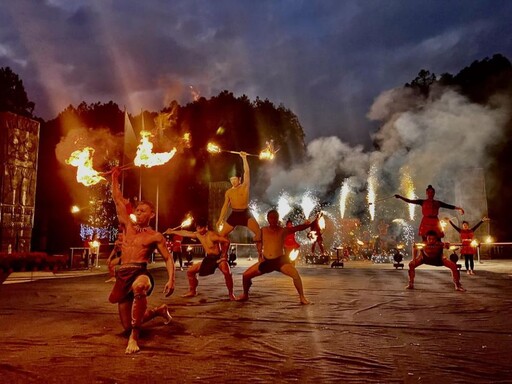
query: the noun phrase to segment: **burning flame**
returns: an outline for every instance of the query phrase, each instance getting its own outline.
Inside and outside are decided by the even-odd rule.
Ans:
[[[362,241],[358,239],[357,242],[357,244],[361,246],[365,245],[366,244]]]
[[[137,153],[133,163],[137,166],[144,166],[148,168],[159,165],[165,164],[174,156],[176,152],[176,148],[174,148],[169,152],[156,153],[152,153],[153,145],[148,139],[153,135],[147,131],[140,131],[141,141],[137,149]]]
[[[190,244],[187,248],[187,252],[192,252],[193,248]]]
[[[138,222],[137,221],[136,215],[133,213],[132,212],[129,216],[130,220],[134,223]]]
[[[440,220],[439,222],[442,229],[444,231],[447,226],[448,223],[444,220]]]
[[[423,243],[415,243],[415,247],[418,249],[420,249],[424,248],[425,244]]]
[[[207,145],[207,150],[208,152],[216,154],[221,152],[221,151],[220,147],[212,142],[209,142]]]
[[[289,256],[289,260],[291,261],[295,261],[297,258],[299,254],[299,250],[297,249],[295,249],[291,251]]]
[[[493,242],[493,238],[491,236],[487,236],[485,242],[487,243],[491,243]]]
[[[80,207],[79,207],[75,205],[74,204],[71,208],[71,213],[76,213],[80,212]]]
[[[308,233],[308,237],[311,241],[311,243],[312,243],[316,242],[317,238],[317,234],[316,231],[312,231]]]
[[[472,247],[478,247],[479,244],[477,240],[475,239],[473,239],[470,244]]]
[[[190,216],[187,216],[182,222],[180,226],[181,228],[190,226],[193,220],[194,219]]]
[[[106,178],[101,176],[99,172],[93,170],[92,157],[94,153],[94,149],[90,147],[86,147],[82,150],[77,150],[73,152],[70,156],[65,162],[73,166],[77,167],[77,181],[87,186],[95,185]]]
[[[377,169],[375,165],[371,165],[370,169],[367,182],[368,184],[368,189],[367,198],[370,216],[372,221],[374,220],[375,216],[375,207],[376,193],[377,179],[376,177]]]
[[[279,151],[279,149],[275,149],[273,145],[273,141],[272,140],[266,142],[266,147],[260,152],[259,157],[260,160],[272,160],[275,158],[275,154]]]

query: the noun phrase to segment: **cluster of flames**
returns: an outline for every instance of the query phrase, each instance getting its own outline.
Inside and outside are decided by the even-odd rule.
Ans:
[[[77,167],[77,181],[87,186],[91,186],[107,179],[103,176],[110,172],[98,172],[93,167],[93,159],[94,149],[91,147],[86,147],[82,149],[74,151],[66,161],[67,164]],[[144,167],[149,168],[165,164],[173,158],[177,151],[176,147],[168,152],[153,153],[153,143],[149,140],[153,136],[150,131],[143,130],[139,133],[141,137],[133,163],[136,167]],[[279,149],[275,149],[272,141],[266,143],[266,147],[261,151],[259,155],[247,154],[250,156],[256,156],[263,160],[272,160]],[[212,143],[208,143],[207,150],[212,153],[226,152],[239,154],[242,152],[222,150],[218,145]],[[186,144],[190,142],[190,134],[186,133],[181,140]]]

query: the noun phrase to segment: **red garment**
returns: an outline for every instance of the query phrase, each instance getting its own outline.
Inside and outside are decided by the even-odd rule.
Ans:
[[[460,253],[463,255],[474,255],[475,253],[475,247],[471,246],[471,243],[474,238],[474,232],[470,229],[464,230],[466,229],[461,229],[460,234],[461,241],[462,245]]]
[[[174,235],[172,239],[172,252],[181,252],[181,248],[183,237],[180,235]]]
[[[300,248],[300,244],[296,241],[294,232],[290,234],[285,236],[284,243],[285,250],[286,249],[296,249]]]

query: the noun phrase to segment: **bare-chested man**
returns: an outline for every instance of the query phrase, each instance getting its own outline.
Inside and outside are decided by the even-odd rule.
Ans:
[[[228,264],[227,255],[227,251],[229,247],[229,240],[213,231],[208,229],[207,219],[199,219],[196,223],[196,231],[194,232],[183,230],[167,230],[165,234],[176,234],[185,237],[198,239],[204,248],[206,255],[204,259],[199,263],[193,264],[187,271],[187,275],[189,282],[189,291],[181,297],[187,298],[196,296],[198,283],[197,274],[200,276],[205,276],[213,274],[218,267],[224,275],[225,281],[227,287],[230,300],[235,300],[233,289],[233,280],[230,268]]]
[[[243,294],[236,299],[239,301],[244,301],[249,299],[249,290],[252,284],[252,279],[263,274],[278,271],[292,278],[300,299],[301,304],[310,304],[304,294],[302,281],[299,273],[286,254],[284,248],[284,242],[287,235],[310,228],[312,226],[317,224],[317,219],[311,223],[307,223],[291,227],[282,227],[279,223],[279,213],[275,210],[270,210],[267,215],[269,226],[261,228],[262,246],[262,254],[258,262],[247,269],[243,274]]]
[[[147,264],[153,251],[157,249],[165,260],[168,277],[164,290],[166,297],[173,293],[175,285],[174,265],[173,260],[165,245],[165,239],[162,234],[152,229],[149,225],[151,219],[155,216],[154,207],[150,202],[144,201],[139,202],[134,211],[136,222],[131,222],[119,184],[119,168],[114,168],[112,175],[112,193],[115,204],[119,222],[123,229],[123,238],[121,246],[121,263],[116,272],[116,282],[108,300],[112,303],[117,303],[122,326],[127,331],[131,331],[126,349],[127,354],[135,353],[140,350],[138,343],[141,324],[158,316],[163,317],[167,325],[172,319],[165,304],[151,310],[147,310],[147,297],[152,291],[154,284],[153,279],[147,269]]]
[[[259,256],[261,253],[261,231],[259,225],[250,212],[249,207],[250,171],[246,152],[239,152],[243,162],[243,166],[244,172],[243,177],[243,181],[237,176],[230,177],[230,181],[233,186],[225,192],[225,200],[217,223],[217,227],[220,232],[220,236],[227,237],[233,231],[236,226],[245,226],[254,233],[254,240],[256,244]],[[231,213],[226,222],[224,222],[229,207],[231,209]]]
[[[438,236],[437,232],[432,230],[426,233],[426,243],[423,248],[419,249],[415,248],[413,258],[409,264],[409,282],[405,289],[414,289],[415,269],[421,265],[424,264],[436,266],[444,266],[451,270],[453,282],[455,287],[455,290],[463,292],[465,291],[460,282],[460,273],[456,264],[452,261],[443,256],[443,249],[449,248],[449,243],[443,243]]]

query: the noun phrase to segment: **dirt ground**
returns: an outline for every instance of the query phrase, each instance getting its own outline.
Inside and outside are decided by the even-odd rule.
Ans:
[[[191,300],[179,297],[187,290],[186,271],[177,271],[176,292],[168,299],[161,293],[166,277],[165,269],[157,263],[151,266],[157,285],[149,301],[150,307],[166,303],[172,308],[173,322],[167,326],[158,318],[144,325],[140,353],[125,356],[126,337],[122,334],[116,307],[106,301],[113,284],[105,283],[106,271],[63,273],[57,278],[38,279],[33,275],[30,282],[21,283],[23,276],[11,276],[0,287],[0,337],[1,343],[0,376],[3,383],[339,383],[512,383],[512,259],[477,264],[476,276],[462,275],[462,283],[468,291],[464,293],[453,291],[449,269],[422,266],[417,270],[415,291],[404,290],[407,280],[407,270],[395,270],[392,265],[349,261],[342,270],[326,266],[299,266],[307,295],[313,305],[301,306],[291,280],[278,272],[254,279],[249,302],[229,302],[223,278],[218,270],[213,276],[200,278],[199,295]],[[241,292],[241,275],[250,262],[241,261],[233,270],[236,294]]]

